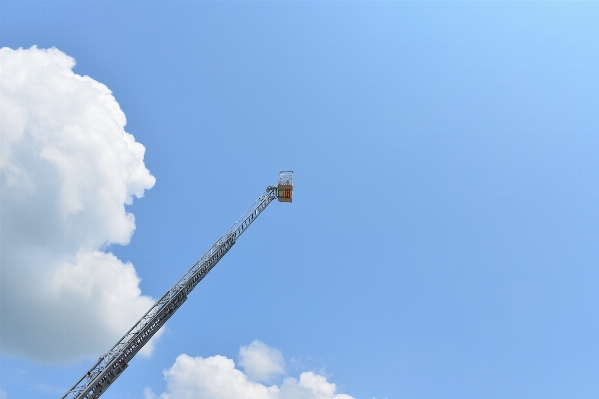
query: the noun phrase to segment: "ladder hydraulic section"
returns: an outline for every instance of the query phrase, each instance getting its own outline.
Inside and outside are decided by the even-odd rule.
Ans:
[[[210,248],[163,297],[158,300],[153,306],[117,343],[114,347],[101,357],[80,380],[63,395],[62,399],[98,399],[125,369],[130,361],[186,300],[188,295],[229,250],[239,237],[275,198],[282,202],[291,202],[293,185],[293,171],[281,171],[279,175],[279,184],[275,186],[269,186],[266,190],[238,220]]]

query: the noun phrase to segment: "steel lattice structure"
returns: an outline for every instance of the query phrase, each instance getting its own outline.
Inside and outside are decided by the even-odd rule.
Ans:
[[[62,399],[98,399],[114,381],[119,377],[130,361],[186,300],[188,295],[229,250],[240,236],[272,201],[278,197],[278,186],[269,186],[266,190],[242,216],[234,223],[232,227],[215,242],[212,246],[165,295],[156,302],[153,306],[118,342],[114,347],[103,356],[97,362],[78,382],[63,395]]]

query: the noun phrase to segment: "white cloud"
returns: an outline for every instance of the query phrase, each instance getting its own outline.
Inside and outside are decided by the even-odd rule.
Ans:
[[[268,381],[277,375],[283,374],[285,365],[283,357],[280,351],[265,344],[258,340],[254,340],[249,346],[241,346],[239,353],[239,364],[244,370],[248,378],[254,381]]]
[[[178,356],[175,363],[169,370],[165,371],[168,392],[161,395],[161,399],[190,399],[194,398],[227,399],[236,399],[242,397],[248,399],[276,398],[279,390],[276,386],[268,387],[250,380],[239,370],[235,369],[233,360],[218,355],[206,358],[199,357],[193,358],[187,355],[183,354]]]
[[[47,361],[64,361],[103,353],[145,313],[153,303],[152,299],[141,294],[138,277],[132,264],[122,262],[112,254],[100,251],[108,244],[127,244],[135,229],[135,217],[124,208],[154,185],[155,179],[145,167],[143,160],[145,148],[123,129],[127,119],[109,89],[91,78],[73,73],[74,59],[54,48],[47,50],[33,48],[27,49],[0,48],[0,312],[0,348],[4,352]]]
[[[7,393],[4,389],[0,387],[0,399],[7,399]]]
[[[143,392],[143,398],[146,399],[156,399],[156,396],[150,388],[145,388]]]
[[[353,399],[350,395],[336,393],[336,385],[327,381],[327,377],[311,372],[303,372],[298,379],[290,377],[285,378],[280,387],[276,385],[267,386],[261,383],[253,381],[241,371],[235,368],[234,361],[223,356],[218,355],[206,358],[198,357],[193,358],[185,354],[178,356],[173,366],[163,372],[167,383],[167,391],[158,396],[161,399],[236,399],[240,398],[249,399]],[[158,397],[147,387],[144,391],[144,399],[155,399]],[[248,348],[258,341],[254,341]],[[265,344],[259,343],[269,348]]]

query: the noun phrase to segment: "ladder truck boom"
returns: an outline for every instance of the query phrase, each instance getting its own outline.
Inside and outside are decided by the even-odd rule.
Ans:
[[[99,358],[95,365],[85,374],[63,395],[61,399],[95,399],[100,397],[106,390],[121,374],[127,366],[129,362],[186,300],[188,295],[229,250],[240,236],[272,201],[276,198],[281,202],[291,202],[293,183],[293,171],[280,171],[278,186],[269,186],[266,190],[238,220],[210,248],[163,297],[158,300],[150,309],[106,354]]]

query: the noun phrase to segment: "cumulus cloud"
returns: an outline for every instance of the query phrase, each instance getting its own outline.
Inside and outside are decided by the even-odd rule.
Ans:
[[[167,391],[158,396],[147,387],[144,391],[144,399],[236,399],[240,398],[253,399],[353,399],[350,395],[336,393],[336,385],[327,381],[327,377],[311,372],[302,372],[298,380],[292,377],[286,377],[280,386],[274,385],[268,386],[255,381],[243,372],[235,368],[234,361],[226,357],[218,355],[206,358],[198,357],[193,357],[183,354],[178,356],[173,366],[163,372],[167,383]],[[281,352],[258,341],[254,341],[250,346],[241,348],[240,355],[249,351],[257,351],[261,353],[274,354],[277,361],[283,361],[278,358]]]
[[[249,346],[241,346],[239,353],[239,364],[244,370],[247,377],[254,381],[268,381],[277,375],[283,374],[285,365],[283,357],[279,350],[270,347],[258,340],[254,340]]]
[[[46,50],[33,47],[29,49],[0,48],[0,349],[5,353],[22,355],[36,360],[63,361],[104,353],[153,305],[153,300],[141,294],[138,276],[132,264],[122,262],[112,254],[102,251],[108,244],[128,244],[135,229],[135,217],[124,208],[154,185],[155,180],[143,163],[145,148],[123,129],[127,120],[109,88],[91,78],[73,73],[75,60],[55,48]]]

